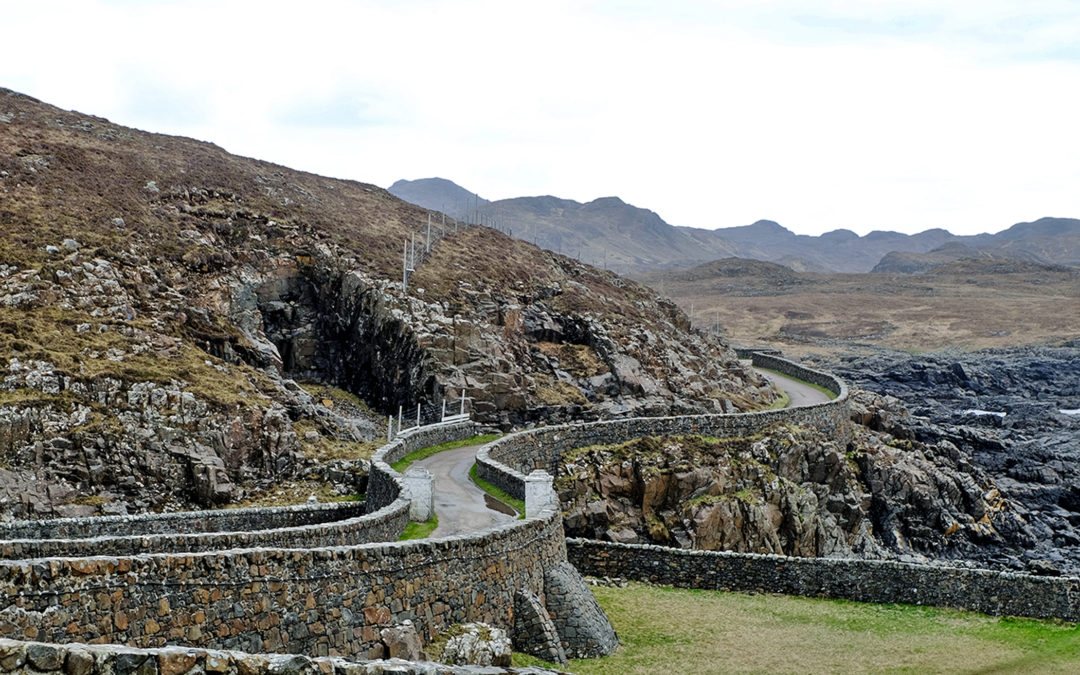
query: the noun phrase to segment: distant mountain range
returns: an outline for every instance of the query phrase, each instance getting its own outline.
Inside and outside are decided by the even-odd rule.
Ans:
[[[721,258],[738,257],[779,263],[797,271],[919,273],[943,262],[977,256],[1005,257],[1040,263],[1080,266],[1080,219],[1046,217],[1030,223],[1020,223],[995,234],[959,236],[942,229],[931,229],[912,235],[888,231],[875,231],[863,236],[842,228],[817,236],[799,235],[772,221],[763,219],[749,225],[711,230],[670,225],[654,212],[631,205],[614,196],[583,203],[551,196],[527,197],[489,201],[444,178],[412,180],[398,180],[388,189],[394,195],[425,208],[446,213],[451,217],[494,223],[517,238],[621,273],[636,274],[651,270],[685,268]]]

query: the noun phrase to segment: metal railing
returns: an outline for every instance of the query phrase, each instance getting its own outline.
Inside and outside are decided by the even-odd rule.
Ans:
[[[472,400],[466,397],[462,390],[461,398],[455,401],[442,400],[441,405],[419,403],[413,408],[406,410],[405,406],[399,406],[397,419],[391,414],[387,419],[387,443],[402,434],[423,427],[441,424],[449,424],[469,420],[471,416]]]

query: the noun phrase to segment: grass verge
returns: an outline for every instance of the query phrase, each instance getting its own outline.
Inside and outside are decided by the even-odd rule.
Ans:
[[[681,672],[759,672],[782,673],[831,672],[889,673],[1001,672],[1080,673],[1080,628],[1075,623],[992,617],[972,612],[908,605],[882,605],[776,595],[755,595],[658,587],[634,583],[626,588],[594,587],[594,592],[614,626],[622,643],[617,653],[607,658],[571,661],[569,669],[578,674],[665,672],[675,663]]]
[[[439,445],[423,448],[407,455],[401,459],[391,464],[391,467],[398,472],[402,472],[415,462],[424,459],[440,452],[460,447],[486,444],[500,437],[498,434],[489,434],[476,436],[466,439],[444,443]]]
[[[406,528],[400,536],[397,541],[401,541],[427,538],[438,525],[438,520],[437,515],[433,515],[431,519],[423,523],[411,522],[407,523]]]
[[[480,478],[477,474],[477,467],[475,462],[469,471],[469,477],[483,490],[494,498],[510,506],[519,514],[518,519],[525,519],[525,502],[514,497],[497,487]]]
[[[795,381],[819,391],[826,395],[831,400],[836,398],[837,394],[826,388],[786,374],[779,371],[767,368],[757,368],[760,370],[766,371]]]
[[[777,389],[780,395],[772,404],[769,409],[780,409],[787,408],[791,403],[790,395],[782,389],[778,388]]]

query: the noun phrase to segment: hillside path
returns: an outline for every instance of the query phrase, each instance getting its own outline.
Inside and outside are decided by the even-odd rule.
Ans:
[[[434,505],[439,524],[429,537],[436,538],[484,530],[516,518],[511,509],[497,501],[478,487],[468,475],[480,445],[474,445],[444,451],[418,461],[413,465],[424,467],[434,475]]]
[[[791,400],[788,407],[801,407],[826,402],[830,399],[825,393],[802,382],[786,376],[756,368],[753,369],[788,394]]]

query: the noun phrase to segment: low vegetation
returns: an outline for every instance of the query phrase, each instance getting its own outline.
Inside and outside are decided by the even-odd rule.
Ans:
[[[475,464],[470,469],[469,476],[479,487],[494,498],[514,509],[519,515],[519,519],[525,518],[525,502],[510,495],[501,489],[480,478],[477,473],[477,468]]]
[[[405,529],[398,539],[400,541],[428,538],[433,531],[438,527],[438,518],[434,513],[428,521],[422,523],[414,522],[410,522],[406,525]]]
[[[1079,273],[1075,268],[1022,266],[1007,271],[987,261],[967,261],[966,265],[947,265],[927,274],[830,274],[798,272],[755,261],[718,261],[710,265],[741,265],[737,278],[725,276],[722,270],[699,269],[643,274],[642,279],[688,309],[692,304],[701,316],[714,317],[732,342],[744,344],[773,344],[792,354],[847,353],[872,345],[917,352],[948,348],[979,349],[1061,341],[1080,336],[1080,312],[1063,312],[1061,308],[1075,305]]]
[[[475,445],[482,445],[490,442],[500,437],[499,433],[475,436],[467,439],[449,442],[438,445],[420,449],[391,464],[392,469],[402,473],[413,463],[427,458],[444,451],[457,448]]]
[[[907,605],[881,605],[774,595],[756,595],[659,587],[632,583],[627,588],[597,587],[593,590],[619,635],[621,646],[614,656],[573,661],[568,669],[579,674],[682,672],[745,672],[804,673],[808,672],[919,673],[991,672],[1073,673],[1080,671],[1080,627],[1073,623],[992,617],[971,612]],[[515,664],[537,663],[515,655]]]

